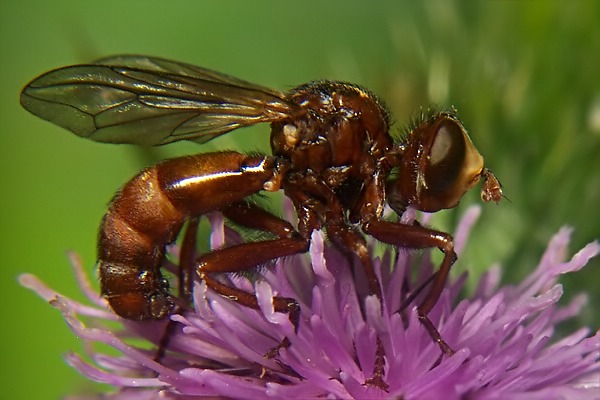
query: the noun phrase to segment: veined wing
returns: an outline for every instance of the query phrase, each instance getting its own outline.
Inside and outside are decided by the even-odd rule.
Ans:
[[[181,140],[190,140],[201,143],[237,128],[263,122],[277,121],[285,118],[297,108],[286,100],[283,93],[207,69],[173,61],[158,58],[125,55],[102,59],[93,64],[69,66],[51,71],[35,79],[24,88],[21,94],[21,103],[25,109],[42,118],[67,129],[80,136],[99,142],[159,145]]]

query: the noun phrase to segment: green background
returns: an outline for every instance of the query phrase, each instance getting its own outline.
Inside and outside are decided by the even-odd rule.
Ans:
[[[100,2],[19,0],[0,4],[0,180],[3,193],[0,198],[0,280],[3,311],[0,361],[3,399],[53,399],[90,390],[90,384],[62,361],[64,352],[82,349],[57,312],[16,283],[18,274],[30,271],[64,294],[81,298],[64,255],[65,249],[77,249],[92,272],[97,225],[113,192],[150,159],[222,148],[268,149],[268,126],[237,131],[206,145],[176,144],[147,154],[134,147],[104,145],[82,140],[23,111],[18,104],[18,92],[31,78],[50,69],[118,53],[140,53],[175,59],[214,69],[282,90],[318,78],[346,80],[366,85],[387,101],[399,127],[420,107],[434,103],[456,107],[487,164],[501,179],[510,202],[486,205],[466,253],[457,264],[457,270],[481,271],[495,262],[503,263],[506,281],[515,282],[533,269],[551,235],[564,223],[575,227],[571,252],[600,235],[600,39],[598,2],[404,2],[388,3],[304,1],[295,3],[272,2],[128,1],[107,0]],[[588,289],[594,298],[579,322],[598,328],[598,259],[584,271],[564,280],[569,294]],[[453,226],[457,214],[443,211],[432,224],[445,229]],[[479,201],[476,190],[463,200],[460,209]]]

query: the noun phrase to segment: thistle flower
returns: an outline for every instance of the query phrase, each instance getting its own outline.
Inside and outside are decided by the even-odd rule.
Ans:
[[[414,274],[415,254],[401,251],[395,258],[390,248],[374,260],[384,291],[383,311],[376,297],[363,295],[368,289],[358,270],[353,273],[347,259],[326,243],[321,232],[314,232],[309,253],[276,261],[274,268],[263,269],[260,280],[239,276],[227,277],[231,285],[257,294],[261,310],[249,309],[212,292],[202,283],[196,283],[193,292],[193,308],[171,315],[171,322],[138,322],[122,320],[109,310],[106,303],[92,288],[78,258],[73,254],[69,255],[80,286],[93,305],[84,305],[58,294],[30,275],[23,275],[20,281],[60,310],[74,333],[86,343],[102,343],[119,350],[120,356],[115,357],[90,350],[90,364],[77,354],[67,354],[66,361],[90,379],[112,385],[116,391],[101,398],[128,399],[256,398],[299,399],[313,398],[492,399],[584,399],[600,397],[600,332],[593,335],[585,327],[560,340],[554,337],[555,325],[577,314],[586,301],[582,294],[565,307],[557,305],[563,290],[557,279],[561,274],[577,271],[600,251],[598,242],[591,243],[564,262],[571,229],[563,228],[551,240],[537,268],[520,285],[499,287],[500,268],[496,265],[481,277],[476,293],[468,298],[458,298],[466,275],[450,282],[430,315],[431,320],[456,353],[452,357],[443,356],[419,321],[414,307],[398,312],[407,294],[430,276],[435,267],[426,255],[419,258],[418,273]],[[274,313],[272,305],[272,295],[296,298],[301,308],[301,322],[296,333],[286,314]],[[212,248],[240,240],[234,233],[224,228],[220,215],[212,215]],[[455,244],[458,254],[465,244],[470,228],[479,215],[479,208],[473,207],[466,212],[455,234]],[[367,383],[377,364],[378,341],[385,352],[383,380],[388,384],[387,391]],[[291,345],[264,357],[286,337]],[[167,331],[166,352],[157,356],[157,350]],[[115,320],[120,323],[120,329],[114,330]]]

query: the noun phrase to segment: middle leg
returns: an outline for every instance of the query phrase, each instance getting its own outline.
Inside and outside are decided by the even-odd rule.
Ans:
[[[201,280],[204,280],[208,287],[221,295],[229,298],[244,306],[258,310],[259,306],[256,295],[227,285],[214,278],[213,274],[242,272],[252,269],[275,259],[308,251],[310,242],[299,235],[288,222],[253,204],[240,201],[222,209],[224,216],[238,225],[267,232],[276,235],[275,239],[256,242],[248,242],[216,250],[206,254],[197,259],[195,269]],[[287,313],[295,329],[298,329],[300,314],[300,309],[295,299],[275,296],[273,304],[275,311]]]

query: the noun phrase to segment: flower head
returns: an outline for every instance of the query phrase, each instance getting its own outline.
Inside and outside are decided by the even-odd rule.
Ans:
[[[474,295],[465,299],[458,298],[466,275],[449,283],[429,316],[446,342],[457,352],[451,357],[443,356],[418,319],[415,307],[399,311],[407,294],[430,276],[435,267],[427,257],[422,257],[414,275],[415,254],[400,251],[395,258],[390,248],[374,262],[383,287],[383,306],[375,296],[367,296],[366,282],[358,270],[353,272],[348,260],[326,242],[321,232],[314,232],[308,257],[300,255],[276,261],[274,268],[263,269],[260,280],[239,276],[226,277],[228,284],[256,294],[261,310],[250,309],[211,291],[201,282],[194,283],[193,308],[171,315],[171,321],[139,322],[122,320],[109,310],[105,301],[91,288],[77,256],[70,255],[80,286],[94,306],[81,304],[58,294],[30,275],[21,276],[22,284],[31,288],[60,310],[75,334],[87,342],[108,344],[121,352],[118,358],[92,351],[92,365],[76,354],[68,354],[67,361],[90,379],[110,384],[117,390],[110,398],[145,399],[158,398],[189,399],[203,396],[222,398],[395,398],[412,399],[435,398],[510,398],[515,399],[592,398],[600,392],[600,333],[590,336],[589,329],[581,329],[560,340],[553,337],[557,324],[577,314],[586,301],[584,296],[576,297],[566,308],[557,305],[563,289],[556,279],[562,274],[579,270],[600,251],[599,243],[590,243],[566,262],[565,257],[571,230],[564,227],[553,237],[536,270],[520,285],[499,287],[500,268],[496,266],[483,276]],[[302,309],[297,332],[286,314],[273,312],[273,295],[295,298]],[[241,239],[225,228],[220,215],[212,215],[212,247],[217,248]],[[455,235],[455,246],[459,254],[466,241],[470,228],[479,214],[479,208],[473,207],[465,214]],[[378,365],[382,367],[386,390],[368,383]],[[154,345],[137,347],[131,339],[141,339]],[[285,337],[291,344],[273,352]],[[378,360],[378,342],[383,350],[384,364]],[[117,332],[111,326],[108,321],[122,323]],[[167,350],[162,354],[156,353],[159,346]]]

